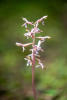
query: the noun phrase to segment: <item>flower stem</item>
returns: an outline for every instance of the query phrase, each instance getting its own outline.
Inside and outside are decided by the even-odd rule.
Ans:
[[[35,77],[35,53],[34,49],[35,43],[35,37],[34,35],[33,42],[33,46],[32,59],[32,88],[33,92],[34,100],[37,100],[36,92],[35,85],[35,79],[34,81]]]

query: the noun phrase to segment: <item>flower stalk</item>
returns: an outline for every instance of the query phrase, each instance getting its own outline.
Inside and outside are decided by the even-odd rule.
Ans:
[[[35,83],[35,79],[34,81],[35,77],[35,53],[34,49],[35,43],[35,37],[34,35],[33,41],[33,45],[31,46],[33,46],[32,59],[32,87],[34,98],[34,100],[37,100],[36,92]]]

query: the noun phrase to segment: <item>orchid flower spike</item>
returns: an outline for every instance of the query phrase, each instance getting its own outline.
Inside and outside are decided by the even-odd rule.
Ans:
[[[25,27],[27,31],[27,32],[23,35],[27,37],[28,40],[30,36],[30,39],[31,37],[33,42],[32,43],[28,43],[24,44],[16,42],[16,45],[22,47],[24,53],[25,47],[26,47],[30,45],[32,45],[32,48],[30,50],[32,53],[27,56],[26,56],[25,60],[27,60],[27,66],[32,65],[33,59],[34,58],[33,55],[37,58],[38,57],[40,57],[39,52],[39,51],[43,51],[41,52],[45,51],[41,48],[41,44],[47,39],[50,39],[52,37],[48,36],[40,37],[42,36],[38,37],[36,37],[36,34],[42,32],[44,32],[38,28],[39,23],[42,22],[43,26],[44,24],[44,19],[48,18],[46,17],[48,16],[44,16],[42,17],[36,21],[35,22],[35,23],[29,21],[25,18],[23,18],[24,23],[25,22],[22,26],[26,26]],[[36,65],[38,66],[36,67],[41,66],[43,70],[43,65],[40,59],[38,59],[38,63],[40,64]],[[27,25],[28,25],[28,24],[32,26],[34,27],[30,30]],[[36,40],[34,39],[39,39],[37,45],[35,44]]]

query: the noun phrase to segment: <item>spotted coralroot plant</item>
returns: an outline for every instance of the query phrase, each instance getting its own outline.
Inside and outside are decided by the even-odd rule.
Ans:
[[[31,44],[32,48],[30,49],[31,53],[32,54],[27,55],[26,58],[24,58],[27,62],[27,66],[32,66],[32,87],[33,91],[34,99],[37,100],[36,91],[34,81],[34,71],[36,66],[36,68],[41,67],[43,70],[44,66],[40,58],[39,51],[43,51],[43,48],[42,50],[41,45],[45,40],[50,38],[50,36],[45,36],[43,37],[39,36],[41,37],[36,37],[36,34],[39,34],[40,32],[44,32],[38,28],[40,22],[41,23],[44,25],[44,19],[48,18],[46,17],[48,16],[43,16],[43,17],[34,22],[34,23],[29,21],[25,18],[23,18],[24,23],[25,22],[22,26],[24,26],[27,32],[23,35],[26,37],[28,38],[26,39],[32,38],[32,42],[30,43],[24,44],[16,42],[16,45],[20,47],[22,47],[24,53],[25,49],[25,47],[30,46]],[[33,26],[32,27],[31,31],[28,26],[29,25]],[[38,39],[38,43],[36,44],[35,45],[36,39]],[[39,62],[37,63],[39,64],[35,65],[35,61]]]

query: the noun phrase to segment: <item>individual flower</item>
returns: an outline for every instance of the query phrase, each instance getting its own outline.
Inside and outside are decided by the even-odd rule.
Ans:
[[[42,32],[39,28],[35,27],[30,31],[33,33],[38,33]]]
[[[28,55],[27,57],[23,59],[27,60],[27,66],[32,66],[32,61],[29,57]]]
[[[43,16],[43,17],[37,20],[36,22],[38,22],[38,23],[47,18],[47,16]]]
[[[41,45],[45,40],[45,39],[49,38],[47,39],[52,38],[50,36],[47,36],[43,37],[35,37],[41,39],[39,40],[37,45],[34,46],[34,49],[36,53],[37,55],[39,51],[42,51],[43,53],[43,48],[42,50]]]
[[[30,54],[26,56],[32,60],[33,58],[32,54]]]
[[[33,25],[33,23],[29,21],[25,18],[22,19],[26,22],[21,26],[25,26],[25,28],[27,28],[27,24]]]
[[[42,42],[43,41],[39,40],[37,46],[38,47],[40,47]]]
[[[30,45],[32,45],[32,43],[23,44],[21,43],[16,42],[16,45],[22,47],[23,49],[23,53],[25,49],[25,47],[26,47]]]
[[[40,54],[39,53],[39,51],[42,51],[43,53],[43,49],[37,45],[35,45],[33,49],[34,50],[36,55]]]
[[[37,45],[35,46],[37,46],[37,50],[40,51],[40,50],[43,51],[43,49],[41,47],[42,42],[43,41],[39,40]]]
[[[35,66],[36,68],[41,67],[43,70],[44,66],[40,59],[37,59],[38,63],[39,64]]]
[[[43,52],[43,48],[42,50],[41,45],[42,41],[40,40],[39,40],[37,45],[34,45],[33,49],[30,49],[31,52],[32,50],[32,54],[34,49],[34,51],[36,56],[38,56],[40,50],[41,51]]]
[[[30,36],[31,38],[31,32],[28,32],[23,35],[27,37],[28,40]]]
[[[43,25],[44,23],[44,19],[48,18],[46,17],[48,16],[43,16],[43,17],[37,20],[34,25],[35,25],[37,28],[39,24],[41,21]]]
[[[34,36],[37,32],[38,33],[42,32],[39,28],[35,27],[30,30],[32,31],[29,31],[23,35],[27,37],[27,39],[30,37],[34,38]]]

